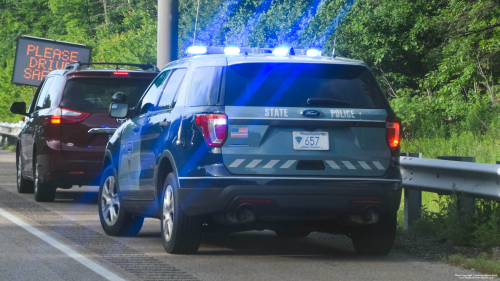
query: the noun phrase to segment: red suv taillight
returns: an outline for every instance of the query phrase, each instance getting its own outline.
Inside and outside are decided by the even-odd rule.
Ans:
[[[224,114],[195,114],[195,121],[197,126],[201,127],[203,134],[208,145],[212,147],[222,147],[227,137],[227,116]]]
[[[386,131],[387,139],[389,147],[391,150],[395,150],[399,148],[400,144],[400,137],[401,119],[393,117],[388,117],[386,120]]]
[[[75,123],[79,123],[86,119],[90,114],[91,113],[87,113],[58,107],[52,112],[51,116],[48,116],[45,121],[46,123],[57,124],[66,123],[64,124]]]

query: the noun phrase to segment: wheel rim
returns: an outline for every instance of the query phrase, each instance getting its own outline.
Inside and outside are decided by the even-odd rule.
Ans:
[[[108,176],[105,181],[102,189],[101,204],[101,211],[104,219],[107,225],[111,226],[115,224],[117,220],[120,209],[120,202],[118,196],[118,191],[115,178],[114,176]]]
[[[163,216],[162,220],[163,228],[163,233],[164,237],[167,242],[172,238],[173,231],[174,215],[174,209],[173,190],[171,186],[172,185],[168,185],[165,192],[163,200]]]
[[[34,186],[34,193],[36,194],[38,193],[39,177],[39,173],[37,164],[36,162],[34,163],[35,169]]]
[[[21,157],[19,154],[17,169],[17,182],[18,186],[21,186],[22,174],[22,168]]]

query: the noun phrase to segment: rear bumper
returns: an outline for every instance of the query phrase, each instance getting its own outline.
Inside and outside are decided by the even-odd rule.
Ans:
[[[178,191],[181,206],[188,215],[197,215],[218,214],[232,211],[246,201],[256,212],[259,220],[316,219],[331,219],[342,215],[355,214],[362,214],[367,207],[376,207],[382,213],[396,212],[399,208],[401,196],[401,179],[327,179],[282,178],[242,177],[210,178],[179,178],[181,188]]]
[[[39,155],[38,160],[40,176],[41,181],[44,183],[57,186],[80,185],[93,185],[98,186],[100,182],[102,170],[103,161],[91,161],[71,160],[67,160],[63,158],[59,150],[59,153],[55,153]]]

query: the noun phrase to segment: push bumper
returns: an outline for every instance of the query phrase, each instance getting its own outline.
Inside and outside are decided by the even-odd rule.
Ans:
[[[280,178],[250,177],[210,177],[198,178],[180,177],[179,182],[180,186],[178,194],[183,210],[190,216],[230,212],[242,204],[249,204],[256,211],[258,218],[264,220],[306,219],[329,219],[348,214],[361,214],[369,207],[375,207],[382,213],[395,212],[399,208],[401,196],[401,179],[337,178]]]

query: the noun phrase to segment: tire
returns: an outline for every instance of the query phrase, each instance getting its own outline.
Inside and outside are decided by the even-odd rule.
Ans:
[[[35,173],[34,178],[34,198],[36,202],[53,202],[55,198],[56,190],[56,188],[52,186],[45,184],[41,183],[39,179],[39,171],[37,163],[37,159],[36,154],[33,160],[33,164]]]
[[[281,238],[304,238],[308,236],[311,232],[309,231],[305,231],[289,229],[278,229],[280,230],[275,230],[276,235]]]
[[[376,255],[374,256],[386,255],[390,252],[393,246],[396,234],[397,220],[397,214],[395,213],[384,216],[379,223],[372,225],[359,228],[352,233],[352,237],[353,245],[357,253],[363,255]]]
[[[161,221],[161,230],[162,242],[167,253],[174,254],[193,254],[197,252],[201,242],[202,226],[201,221],[199,217],[191,216],[186,215],[180,207],[180,201],[178,197],[178,191],[177,181],[173,173],[170,173],[164,183],[161,201],[162,214]]]
[[[140,232],[145,218],[138,216],[134,216],[131,214],[125,212],[122,202],[123,202],[122,197],[119,191],[119,186],[117,182],[117,174],[115,170],[112,166],[108,166],[104,171],[100,185],[98,197],[98,208],[101,225],[106,234],[110,236],[135,236]]]
[[[18,193],[33,193],[34,191],[34,186],[32,181],[27,180],[23,178],[22,171],[21,153],[18,154],[17,165],[17,189]]]

